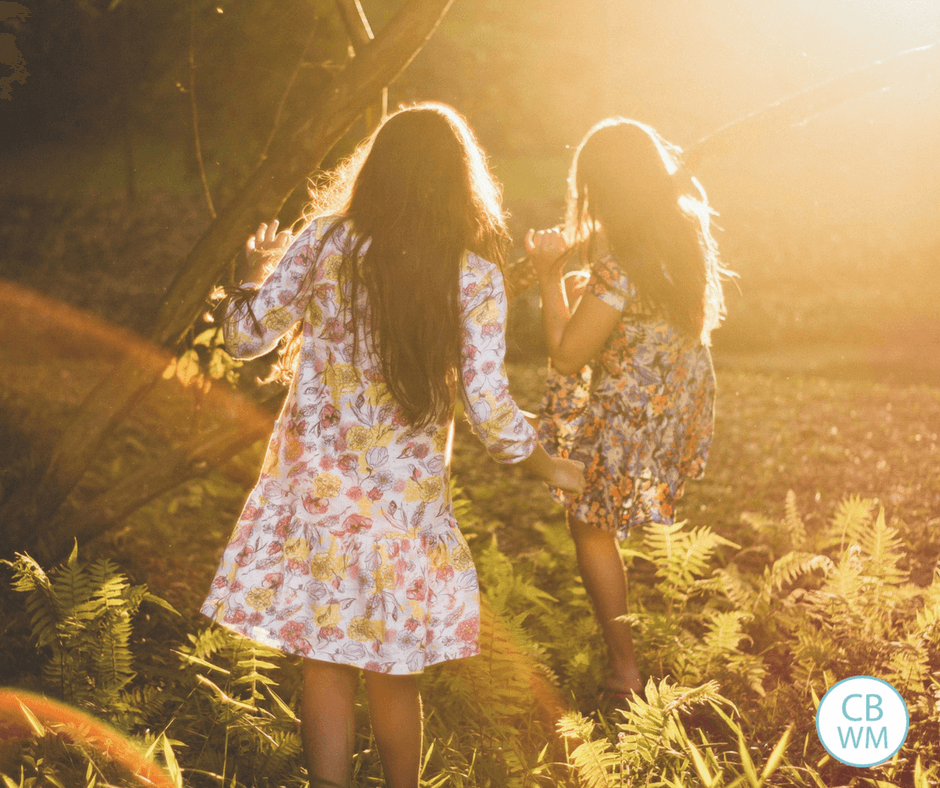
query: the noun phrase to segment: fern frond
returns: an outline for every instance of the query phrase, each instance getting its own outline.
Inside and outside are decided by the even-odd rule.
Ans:
[[[574,768],[582,785],[586,788],[615,788],[616,784],[614,779],[621,765],[621,755],[609,741],[603,738],[595,738],[595,723],[575,711],[561,717],[557,724],[557,730],[565,738],[578,744],[568,756],[568,761]]]
[[[911,634],[919,639],[923,647],[927,647],[931,645],[940,645],[940,602],[932,602],[929,598],[924,600],[924,606],[917,610],[914,622],[914,627]]]
[[[57,568],[52,583],[58,610],[58,617],[65,632],[69,633],[81,628],[83,623],[92,619],[94,614],[85,606],[93,593],[94,587],[86,570],[78,563],[78,547],[77,542],[66,563]]]
[[[873,525],[857,530],[856,539],[866,556],[865,573],[876,578],[881,582],[893,585],[898,585],[907,581],[909,572],[897,566],[905,557],[905,551],[897,529],[886,525],[884,508],[880,506],[878,515]]]
[[[747,638],[743,630],[743,625],[753,619],[749,614],[739,611],[728,611],[709,614],[706,623],[706,630],[703,640],[703,645],[706,652],[715,655],[737,651],[742,641]]]
[[[799,515],[796,502],[796,497],[795,493],[792,489],[787,491],[785,502],[785,514],[784,523],[790,539],[791,544],[794,550],[800,550],[806,542],[806,530],[805,525]]]
[[[17,554],[15,562],[11,563],[14,573],[13,589],[18,592],[27,594],[25,605],[30,624],[30,630],[40,649],[57,642],[60,606],[50,578],[37,562],[27,554]]]
[[[772,598],[774,592],[778,592],[791,585],[802,576],[819,571],[826,577],[834,568],[832,560],[827,556],[804,552],[793,551],[776,560],[773,565],[765,570],[760,596],[764,599]]]
[[[705,526],[685,531],[686,521],[668,525],[651,523],[644,526],[644,544],[648,549],[648,557],[654,564],[660,581],[656,587],[667,597],[673,599],[683,599],[693,591],[697,579],[711,572],[710,563],[716,550],[721,546],[738,547],[735,543],[720,536],[709,528]]]
[[[267,775],[276,775],[289,772],[302,757],[301,737],[295,732],[285,731],[272,731],[271,736],[273,746],[267,759],[258,768],[259,773]]]
[[[843,552],[842,557],[827,575],[822,586],[818,591],[807,594],[807,599],[817,614],[822,614],[826,611],[831,611],[837,607],[847,607],[849,612],[865,604],[864,596],[870,583],[863,573],[861,550],[856,546],[851,546]]]
[[[825,544],[820,545],[820,549],[838,545],[840,552],[845,550],[847,546],[857,540],[857,534],[871,522],[871,514],[874,503],[873,499],[862,498],[856,495],[852,495],[842,500],[830,522],[826,535],[827,539]]]
[[[728,702],[718,694],[718,684],[713,681],[694,687],[671,684],[666,678],[657,685],[650,679],[645,688],[645,700],[638,699],[622,712],[625,721],[618,723],[618,750],[627,768],[632,772],[663,773],[665,763],[671,763],[671,754],[683,750],[685,738],[678,716],[698,705]]]
[[[915,642],[900,643],[892,652],[888,660],[886,673],[884,679],[903,692],[906,688],[915,688],[924,684],[930,674],[930,653],[921,648],[920,642]]]
[[[757,588],[732,566],[717,569],[716,576],[720,584],[721,591],[724,595],[737,609],[748,610],[753,610],[760,596]]]
[[[710,681],[696,687],[685,687],[677,685],[670,685],[667,679],[663,679],[660,683],[657,694],[663,705],[663,712],[670,713],[676,711],[682,712],[687,711],[698,705],[729,702],[719,694],[720,687],[716,681]]]
[[[279,666],[265,658],[271,656],[270,649],[251,641],[247,641],[243,650],[239,651],[236,668],[236,676],[231,683],[248,687],[250,702],[263,699],[260,689],[261,686],[268,686],[277,684],[276,680],[265,674],[265,670],[276,670]]]
[[[791,646],[791,650],[793,657],[793,676],[795,683],[808,687],[814,686],[813,682],[822,682],[824,671],[834,664],[838,664],[844,655],[841,647],[824,631],[819,632],[807,628],[796,630],[795,635],[796,643]],[[823,691],[827,685],[823,684]]]
[[[183,647],[182,651],[198,659],[207,660],[229,648],[237,636],[225,628],[216,626],[209,626],[195,634],[187,634],[191,644],[189,648]]]

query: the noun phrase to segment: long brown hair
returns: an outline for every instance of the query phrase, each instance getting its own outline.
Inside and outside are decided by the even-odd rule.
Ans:
[[[312,207],[306,215],[339,214],[339,219],[324,235],[320,247],[344,224],[349,228],[339,271],[345,320],[356,349],[364,331],[368,333],[386,384],[410,424],[419,428],[447,415],[452,404],[451,383],[460,364],[461,333],[459,280],[462,256],[469,250],[502,267],[509,242],[499,186],[490,172],[484,154],[464,119],[452,108],[438,103],[423,103],[402,109],[387,118],[351,157],[311,189]],[[299,337],[283,349],[280,366],[286,371],[294,367]],[[368,295],[364,302],[359,296],[363,287]]]
[[[614,116],[598,123],[588,132],[576,150],[568,180],[566,231],[569,241],[585,249],[589,260],[594,256],[597,230],[603,230],[610,248],[649,309],[663,308],[677,328],[699,337],[704,344],[709,344],[711,332],[725,315],[721,278],[731,273],[722,267],[710,228],[711,210],[699,181],[682,174],[681,149],[663,139],[652,127],[634,120]]]

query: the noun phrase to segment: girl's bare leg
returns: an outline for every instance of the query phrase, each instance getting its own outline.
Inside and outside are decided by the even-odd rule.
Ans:
[[[577,559],[583,582],[591,601],[608,649],[609,670],[607,688],[619,691],[642,690],[642,683],[636,663],[630,625],[623,621],[616,621],[618,617],[627,615],[627,580],[625,570],[615,534],[597,529],[569,516],[568,524],[575,544]]]
[[[416,677],[412,675],[392,675],[366,671],[366,684],[372,729],[378,750],[388,788],[417,788],[419,781],[423,728],[421,701]]]
[[[349,785],[355,734],[354,699],[358,683],[359,669],[350,666],[306,659],[303,663],[303,691],[301,707],[301,735],[311,788],[345,788]]]

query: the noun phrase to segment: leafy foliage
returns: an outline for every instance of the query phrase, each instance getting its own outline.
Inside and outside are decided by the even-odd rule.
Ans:
[[[598,711],[593,697],[600,680],[599,639],[583,587],[572,580],[573,548],[562,528],[541,522],[535,532],[540,547],[523,561],[502,551],[492,526],[470,510],[460,489],[452,490],[476,560],[483,596],[480,658],[446,663],[421,679],[427,712],[422,788],[700,786],[711,788],[830,785],[935,787],[940,760],[940,568],[927,585],[911,583],[900,528],[869,500],[847,497],[820,528],[809,527],[789,494],[779,518],[746,513],[737,545],[704,526],[649,526],[623,551],[637,577],[649,577],[645,587],[634,588],[631,617],[638,651],[650,676],[643,697],[610,711]],[[175,647],[164,638],[144,644],[135,615],[143,602],[168,607],[103,559],[83,567],[76,551],[57,571],[47,573],[26,555],[13,562],[13,587],[22,594],[35,648],[45,657],[39,677],[48,691],[103,714],[134,736],[179,786],[305,787],[297,713],[301,684],[297,661],[217,627],[204,628],[174,617]],[[815,733],[813,706],[836,680],[858,674],[879,675],[899,689],[910,710],[911,727],[906,745],[893,760],[860,776],[826,755]],[[37,731],[0,765],[6,786],[129,784],[116,766],[87,746]],[[360,738],[353,766],[354,785],[373,785],[381,770],[359,697]],[[149,657],[145,677],[133,656],[141,650]]]
[[[134,678],[133,657],[129,646],[133,620],[142,602],[146,601],[174,612],[170,604],[148,592],[145,586],[132,586],[115,565],[104,558],[87,567],[79,565],[77,543],[67,562],[51,578],[29,555],[20,555],[11,565],[14,572],[13,589],[26,594],[26,609],[37,648],[48,655],[42,674],[44,687],[67,701],[99,711],[129,711],[118,700]]]

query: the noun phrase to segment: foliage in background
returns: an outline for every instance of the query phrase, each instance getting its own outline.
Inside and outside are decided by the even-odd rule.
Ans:
[[[823,530],[808,530],[789,495],[782,521],[750,513],[742,519],[752,538],[743,550],[704,526],[649,527],[624,554],[636,567],[651,565],[650,584],[634,591],[633,619],[639,653],[650,676],[643,698],[622,709],[595,710],[599,640],[582,587],[571,576],[572,547],[560,528],[544,526],[539,557],[530,567],[502,552],[490,528],[458,498],[460,516],[473,547],[484,594],[481,657],[447,664],[427,673],[421,682],[427,713],[423,787],[512,788],[565,785],[588,788],[703,785],[712,788],[840,784],[932,787],[940,770],[940,573],[926,587],[907,580],[906,554],[882,510],[857,496],[845,499]],[[161,756],[186,786],[305,786],[296,712],[300,687],[298,662],[216,627],[189,632],[194,624],[173,617],[175,641],[134,638],[130,624],[142,601],[161,603],[105,560],[82,567],[76,554],[49,575],[24,555],[15,562],[14,587],[22,593],[35,647],[45,660],[38,679],[45,691],[93,709]],[[897,686],[911,711],[911,729],[905,746],[891,762],[860,774],[829,759],[815,736],[813,707],[829,685],[858,673],[876,675]],[[2,763],[9,785],[28,785],[27,776],[58,774],[77,758],[38,735],[21,747],[18,761]],[[371,785],[380,772],[361,697],[355,785]],[[90,777],[103,772],[99,755],[88,751],[79,761]],[[146,672],[135,665],[138,654],[147,662]]]

